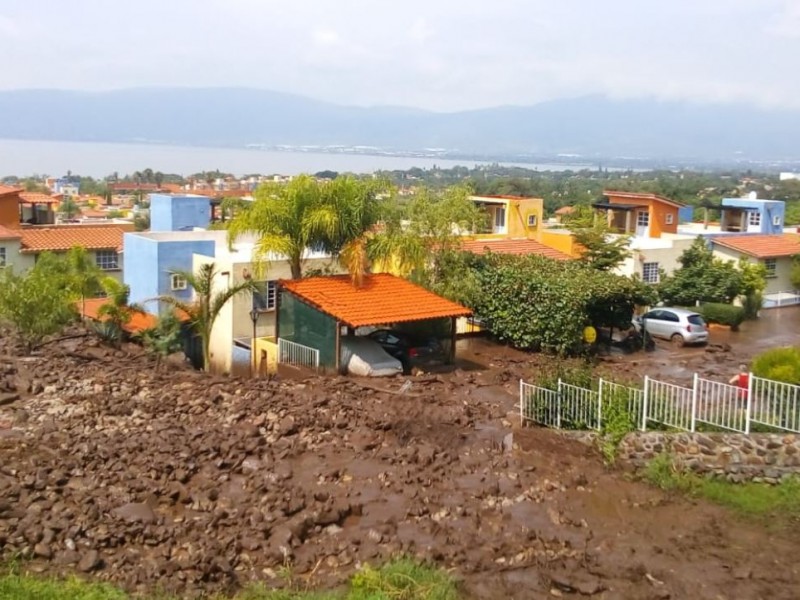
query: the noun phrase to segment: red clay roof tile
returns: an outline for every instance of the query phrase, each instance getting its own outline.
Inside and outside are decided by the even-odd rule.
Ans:
[[[20,229],[22,241],[20,252],[29,253],[48,251],[66,251],[75,246],[80,246],[90,250],[104,249],[121,251],[123,246],[123,232],[132,230],[131,228],[118,225],[79,225],[71,226],[35,227]]]
[[[489,251],[499,254],[508,254],[519,255],[538,254],[550,258],[558,260],[571,260],[572,257],[562,252],[531,239],[487,239],[485,240],[470,240],[462,242],[461,249],[475,254],[483,254]]]
[[[0,226],[0,239],[20,239],[21,237],[19,231],[10,229],[1,225]]]
[[[354,327],[377,325],[442,318],[468,316],[472,314],[470,310],[401,278],[388,274],[365,275],[362,287],[354,287],[349,276],[332,276],[280,281],[282,287],[310,305],[344,323]]]
[[[653,193],[634,192],[622,191],[604,190],[602,195],[610,198],[617,197],[622,199],[631,200],[639,199],[642,200],[656,200],[680,208],[687,205]]]
[[[130,319],[121,328],[129,333],[136,333],[156,326],[158,321],[157,317],[145,312],[134,310],[130,310]],[[109,301],[105,298],[91,298],[85,300],[83,310],[80,302],[77,303],[78,311],[88,318],[98,321],[105,321],[107,317],[100,317],[98,314],[100,307]]]
[[[746,235],[720,236],[712,239],[712,244],[723,246],[757,258],[771,258],[798,255],[800,251],[800,234],[763,234],[761,235]]]

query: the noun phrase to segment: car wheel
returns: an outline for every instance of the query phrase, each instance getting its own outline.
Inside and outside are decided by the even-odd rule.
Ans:
[[[679,348],[683,347],[685,345],[685,341],[684,337],[680,334],[676,333],[671,337],[671,341],[674,347]]]

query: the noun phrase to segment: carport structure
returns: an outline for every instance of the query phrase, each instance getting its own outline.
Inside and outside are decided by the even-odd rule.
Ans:
[[[372,326],[390,326],[410,331],[423,329],[449,339],[449,358],[452,363],[455,358],[456,318],[472,315],[468,308],[437,295],[404,279],[388,274],[367,274],[359,287],[354,284],[349,276],[329,276],[280,281],[279,286],[276,328],[276,337],[318,351],[318,366],[341,371],[341,344],[343,335],[354,335],[357,328]]]

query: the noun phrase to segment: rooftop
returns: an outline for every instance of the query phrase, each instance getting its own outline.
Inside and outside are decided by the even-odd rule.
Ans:
[[[736,235],[712,238],[713,244],[723,246],[757,258],[774,258],[800,254],[800,234],[780,234]]]
[[[148,313],[129,308],[130,318],[126,323],[122,325],[122,329],[129,333],[137,333],[155,327],[158,321],[157,317]],[[91,298],[85,300],[82,310],[81,303],[78,303],[78,310],[85,316],[93,320],[100,321],[105,321],[108,317],[100,317],[98,313],[101,306],[109,301],[105,298]]]
[[[558,260],[570,260],[572,257],[562,252],[531,239],[499,239],[476,240],[469,240],[462,242],[461,249],[476,254],[483,254],[488,251],[499,254],[525,255],[536,254]]]
[[[19,196],[21,202],[29,204],[58,204],[64,196],[61,195],[56,195],[54,196],[47,194],[35,192],[23,192],[19,194]]]
[[[686,205],[656,194],[651,193],[633,192],[624,191],[604,190],[603,192],[603,196],[611,198],[612,197],[635,201],[635,200],[646,201],[650,201],[654,200],[672,205],[679,208],[686,206]]]
[[[16,187],[3,185],[0,185],[0,195],[15,194],[23,191],[23,188]]]
[[[0,225],[0,239],[20,239],[21,237],[19,230],[13,230],[6,227]]]
[[[131,229],[123,225],[104,225],[78,225],[23,228],[19,230],[21,241],[21,252],[32,253],[46,251],[66,251],[75,246],[80,246],[90,250],[108,250],[123,251],[123,233]]]
[[[355,327],[454,317],[469,316],[472,312],[461,305],[441,297],[408,281],[389,274],[370,274],[365,276],[361,287],[354,286],[349,276],[330,276],[281,281],[281,286],[302,300],[343,323]]]

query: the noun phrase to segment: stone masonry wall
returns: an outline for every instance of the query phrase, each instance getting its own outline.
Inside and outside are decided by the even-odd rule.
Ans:
[[[635,432],[627,435],[618,448],[618,460],[641,468],[660,454],[668,453],[675,459],[676,463],[699,474],[719,476],[737,482],[752,480],[775,483],[792,474],[800,475],[800,435],[755,433],[749,435],[733,433],[697,433]],[[597,439],[596,432],[564,432],[567,436],[589,444],[595,444]]]

